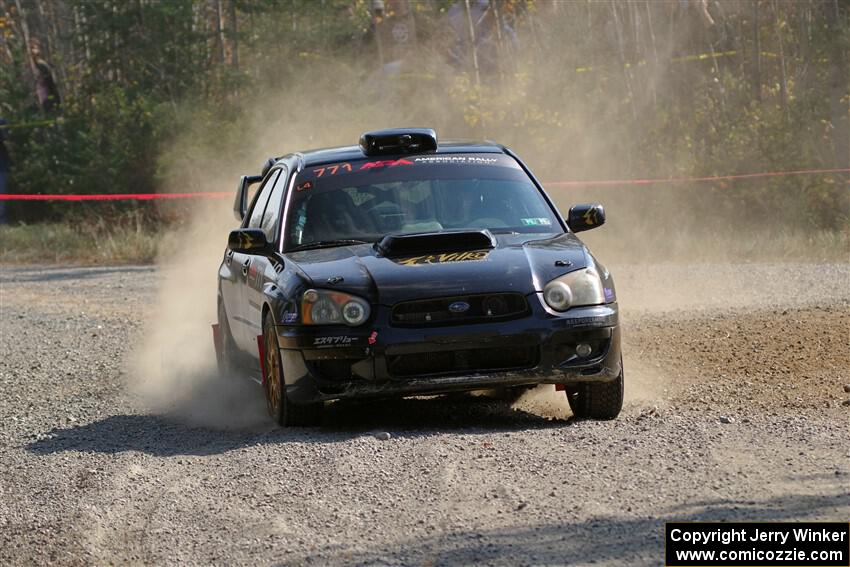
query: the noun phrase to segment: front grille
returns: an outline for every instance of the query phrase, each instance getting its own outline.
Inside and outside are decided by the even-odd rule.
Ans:
[[[520,317],[529,313],[529,307],[525,296],[519,293],[495,293],[458,296],[401,302],[393,306],[391,322],[394,326],[436,326],[505,320]]]
[[[534,367],[537,363],[539,348],[524,346],[520,347],[510,347],[467,349],[410,354],[387,355],[388,369],[391,375],[401,377],[433,375],[438,374],[465,374],[470,372],[525,369]]]

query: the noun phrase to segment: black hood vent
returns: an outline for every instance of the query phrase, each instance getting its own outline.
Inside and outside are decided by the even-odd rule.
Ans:
[[[491,249],[495,247],[494,237],[487,229],[469,231],[446,231],[400,235],[387,235],[374,245],[376,250],[385,257],[394,258],[424,254],[455,252],[475,250]]]

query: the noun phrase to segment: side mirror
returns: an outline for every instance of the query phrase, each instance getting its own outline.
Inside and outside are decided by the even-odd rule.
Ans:
[[[228,248],[234,252],[241,253],[254,254],[261,253],[268,250],[269,245],[263,230],[254,228],[238,229],[230,232],[228,240]]]
[[[605,223],[605,213],[602,204],[582,204],[573,206],[569,211],[567,223],[570,229],[574,232],[579,232],[589,230],[600,226]]]
[[[248,188],[252,185],[261,181],[263,176],[241,176],[234,201],[233,209],[236,220],[241,222],[244,218],[248,207]]]

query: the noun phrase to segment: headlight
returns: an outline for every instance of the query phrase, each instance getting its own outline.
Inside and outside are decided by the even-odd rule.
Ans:
[[[309,289],[303,293],[301,306],[302,323],[309,325],[346,324],[352,326],[362,325],[368,318],[370,313],[369,304],[364,300],[348,294],[334,291]]]
[[[551,281],[545,286],[543,294],[546,304],[556,311],[565,311],[571,307],[603,304],[605,301],[602,282],[598,274],[594,268],[585,268],[564,275]]]

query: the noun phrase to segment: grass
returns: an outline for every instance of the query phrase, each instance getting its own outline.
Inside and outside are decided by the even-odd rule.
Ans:
[[[67,222],[55,223],[24,224],[0,226],[0,262],[7,264],[81,264],[90,265],[113,264],[146,264],[154,262],[161,239],[161,233],[142,222],[129,219],[114,223],[102,221],[73,223]]]
[[[777,227],[728,231],[666,227],[650,229],[629,223],[625,226],[612,221],[610,225],[580,235],[599,259],[610,264],[648,263],[670,261],[679,263],[712,261],[737,263],[762,261],[800,263],[825,262],[850,262],[850,230],[806,230]],[[55,264],[88,265],[152,264],[161,250],[176,248],[176,241],[185,243],[185,239],[175,238],[175,230],[153,226],[134,217],[112,222],[97,220],[93,222],[24,224],[0,226],[0,264]]]

